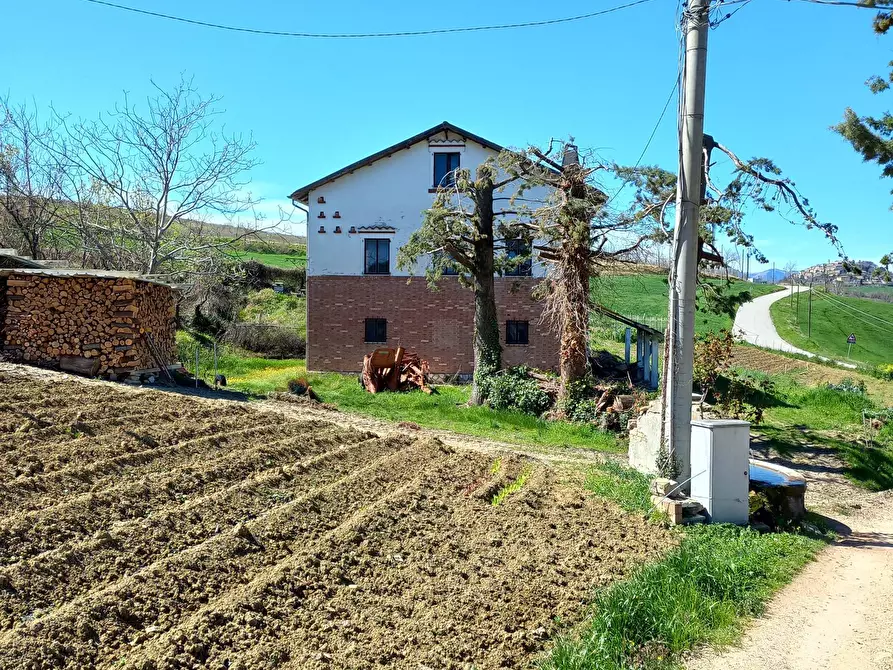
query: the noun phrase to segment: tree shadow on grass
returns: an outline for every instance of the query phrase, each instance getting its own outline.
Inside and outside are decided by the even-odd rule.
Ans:
[[[879,491],[893,488],[893,448],[885,445],[867,446],[855,438],[845,439],[822,432],[812,430],[803,425],[787,426],[761,426],[755,429],[752,448],[761,456],[796,470],[819,473],[842,474],[855,483],[870,490]]]

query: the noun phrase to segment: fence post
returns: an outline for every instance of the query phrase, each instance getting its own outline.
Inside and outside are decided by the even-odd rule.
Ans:
[[[625,333],[625,362],[628,367],[630,365],[631,345],[631,328],[626,326]]]
[[[195,379],[195,388],[198,388],[199,384],[198,379],[199,381],[199,364],[200,348],[200,344],[196,343],[195,356],[195,369],[194,373]]]

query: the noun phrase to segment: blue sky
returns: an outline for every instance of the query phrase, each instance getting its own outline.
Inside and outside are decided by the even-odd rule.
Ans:
[[[573,135],[581,146],[596,148],[606,158],[631,165],[639,156],[673,85],[677,67],[676,0],[660,0],[585,21],[542,28],[400,39],[314,40],[245,35],[179,24],[73,0],[32,0],[7,5],[0,54],[6,66],[0,90],[12,97],[88,117],[113,106],[125,90],[138,97],[148,92],[150,77],[162,85],[173,85],[182,74],[193,77],[200,92],[222,96],[227,130],[254,134],[262,164],[252,174],[254,193],[277,205],[293,189],[445,119],[501,144],[518,146]],[[870,11],[779,0],[754,0],[710,34],[706,129],[741,156],[770,156],[793,178],[823,219],[835,222],[849,257],[874,260],[893,247],[890,223],[893,180],[880,180],[878,167],[865,164],[830,128],[849,104],[861,113],[878,113],[893,106],[893,95],[872,96],[863,83],[893,58],[893,37],[874,37]],[[221,23],[273,30],[325,32],[373,32],[539,20],[588,12],[624,3],[620,0],[576,0],[560,2],[454,0],[447,5],[436,3],[332,1],[328,2],[120,0],[131,6]],[[780,267],[793,260],[801,268],[835,256],[819,233],[792,226],[779,217],[756,213],[746,223],[765,253]],[[671,105],[643,162],[676,170],[675,103]]]

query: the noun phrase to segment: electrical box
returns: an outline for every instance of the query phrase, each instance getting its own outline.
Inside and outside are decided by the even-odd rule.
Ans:
[[[692,427],[691,444],[691,498],[702,504],[712,522],[721,523],[747,524],[749,515],[749,482],[750,422],[738,420],[695,420],[690,423]]]

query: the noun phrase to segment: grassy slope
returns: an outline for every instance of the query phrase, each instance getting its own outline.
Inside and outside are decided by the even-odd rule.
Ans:
[[[701,643],[729,644],[740,634],[742,617],[758,615],[774,591],[789,581],[823,545],[820,539],[789,533],[760,534],[752,530],[720,525],[712,525],[681,531],[681,544],[662,560],[644,567],[624,581],[597,592],[594,598],[591,617],[576,631],[560,640],[541,666],[549,670],[625,670],[631,668],[654,670],[677,668],[680,655]],[[607,463],[591,473],[586,486],[598,495],[612,499],[631,512],[649,513],[651,506],[648,490],[648,478],[636,472]]]
[[[247,305],[240,311],[239,316],[240,321],[266,323],[292,327],[298,329],[302,337],[306,338],[306,298],[290,294],[279,294],[270,289],[264,289],[249,296]]]
[[[893,329],[893,304],[857,298],[842,297],[834,295],[826,296],[822,291],[816,291],[812,303],[812,328],[811,337],[807,337],[808,298],[805,294],[800,295],[799,314],[799,326],[797,322],[798,311],[795,298],[794,305],[786,298],[772,305],[770,314],[781,337],[799,348],[844,361],[847,355],[847,336],[854,331],[858,342],[852,347],[851,360],[874,365],[893,363],[893,338],[889,337]],[[873,316],[860,315],[856,310]]]
[[[629,275],[605,276],[593,285],[593,296],[596,301],[624,315],[633,317],[643,315],[652,318],[666,319],[668,304],[668,288],[666,274],[640,274]],[[699,309],[696,315],[696,329],[698,333],[719,331],[724,328],[730,328],[733,320],[730,315],[709,313],[700,309],[704,302],[703,296],[699,290],[698,304]],[[747,291],[754,298],[778,290],[778,286],[766,284],[752,284],[748,282],[734,281],[728,288],[728,294],[738,296]]]
[[[773,403],[766,412],[764,424],[754,428],[754,432],[765,437],[782,456],[793,456],[802,450],[809,450],[816,446],[826,448],[838,454],[847,466],[846,475],[853,482],[872,490],[893,489],[893,424],[889,424],[873,438],[873,446],[865,446],[862,409],[878,409],[880,405],[869,396],[839,391],[822,386],[807,386],[795,375],[774,375],[775,388]]]
[[[625,447],[613,434],[600,431],[589,426],[559,421],[544,421],[522,413],[465,406],[471,387],[440,385],[437,394],[430,396],[420,392],[369,394],[360,387],[356,377],[330,373],[307,373],[304,361],[296,359],[276,360],[224,352],[219,356],[218,371],[226,376],[230,388],[258,395],[285,390],[290,378],[306,378],[323,401],[334,405],[343,410],[395,421],[410,421],[425,427],[448,430],[479,437],[522,444],[581,447],[620,453]],[[200,376],[207,380],[213,379],[213,362],[206,353],[201,360]],[[192,338],[182,331],[178,336],[178,343],[184,352],[191,346]],[[185,358],[193,360],[190,353]]]
[[[302,267],[306,266],[307,260],[306,254],[280,254],[245,251],[234,252],[233,255],[242,260],[255,260],[263,264],[280,268],[287,268]]]

